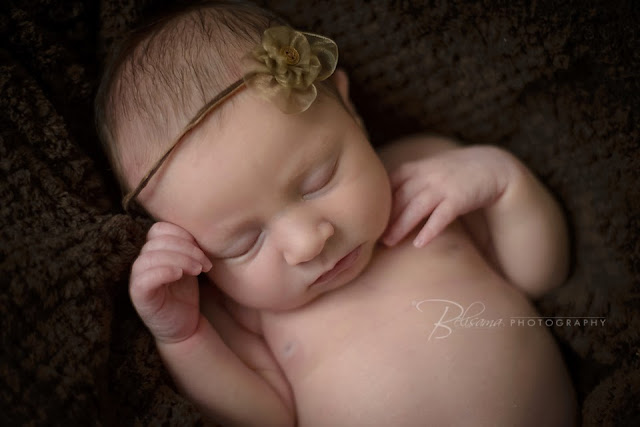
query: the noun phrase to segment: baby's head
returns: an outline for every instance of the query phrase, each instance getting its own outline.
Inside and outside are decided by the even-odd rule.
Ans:
[[[234,1],[216,1],[194,5],[156,19],[134,31],[114,52],[107,65],[96,99],[96,120],[98,131],[115,173],[125,193],[135,187],[147,170],[184,129],[187,124],[205,104],[241,75],[240,58],[259,42],[262,32],[267,28],[280,22],[274,15],[249,3]]]
[[[208,276],[227,294],[243,305],[266,309],[290,309],[305,304],[322,293],[346,284],[362,272],[370,260],[377,240],[387,226],[391,196],[387,175],[357,119],[349,100],[347,74],[338,70],[324,82],[316,82],[317,96],[297,113],[284,112],[292,103],[270,95],[258,97],[255,90],[241,82],[236,92],[202,117],[195,125],[193,120],[206,104],[243,76],[243,57],[261,43],[265,30],[280,22],[271,14],[254,6],[231,2],[191,8],[142,31],[124,49],[107,72],[96,101],[97,125],[113,166],[125,192],[135,189],[148,171],[176,140],[180,141],[136,197],[136,201],[158,220],[173,222],[191,233],[214,265]],[[307,90],[302,98],[294,98],[294,110],[309,100]],[[190,123],[194,127],[181,136]],[[279,49],[289,56],[292,51]]]

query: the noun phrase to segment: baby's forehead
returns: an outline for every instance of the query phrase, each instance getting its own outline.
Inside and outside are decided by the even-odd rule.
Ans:
[[[336,112],[342,112],[339,104],[328,99],[321,100],[306,112],[299,114],[285,114],[267,101],[256,98],[245,90],[218,110],[214,111],[189,133],[178,148],[175,158],[184,158],[183,174],[195,173],[194,168],[199,168],[203,171],[214,168],[209,177],[230,182],[243,175],[261,177],[266,180],[271,179],[273,175],[282,174],[284,180],[286,174],[293,175],[299,174],[298,169],[323,155],[334,140],[333,133],[336,126]]]
[[[144,136],[158,145],[174,140],[204,105],[241,76],[241,57],[253,47],[255,40],[241,37],[223,26],[207,23],[212,28],[202,28],[206,21],[198,25],[189,25],[197,20],[191,14],[176,19],[147,36],[128,49],[115,75],[111,99],[115,113],[113,117],[112,130],[117,141],[127,140],[128,135]],[[128,141],[122,147],[136,146]]]
[[[319,93],[313,107],[302,113],[290,114],[284,113],[268,101],[258,98],[247,90],[243,90],[206,115],[189,136],[201,144],[209,145],[213,144],[234,147],[239,145],[246,148],[248,154],[267,148],[276,143],[292,140],[295,145],[309,145],[312,138],[322,138],[322,134],[326,134],[336,125],[335,121],[337,116],[347,114],[344,106],[331,95],[324,93]]]
[[[151,200],[150,212],[155,208],[160,218],[171,221],[166,215],[180,215],[175,220],[187,221],[192,217],[194,223],[206,213],[210,220],[213,212],[221,221],[255,209],[266,209],[274,203],[306,184],[313,171],[322,172],[321,166],[336,157],[348,126],[355,126],[352,118],[335,99],[322,97],[303,113],[289,115],[284,113],[270,102],[258,99],[245,91],[237,95],[230,104],[208,117],[186,137],[171,155],[158,179],[164,195],[161,200]]]

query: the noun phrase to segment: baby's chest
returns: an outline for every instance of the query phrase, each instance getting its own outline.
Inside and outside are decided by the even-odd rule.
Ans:
[[[415,250],[409,245],[378,254],[368,269],[353,282],[322,297],[301,309],[264,319],[265,338],[286,375],[295,396],[299,425],[316,425],[319,419],[327,425],[426,425],[467,424],[469,419],[485,419],[488,426],[518,416],[516,409],[527,403],[531,393],[524,393],[518,385],[531,380],[527,373],[538,375],[545,369],[545,355],[551,352],[551,342],[544,328],[516,328],[509,321],[517,316],[535,316],[535,311],[527,299],[491,269],[469,241],[455,232],[421,250]],[[467,397],[464,415],[459,409],[460,398]],[[468,395],[469,390],[484,390],[479,394]],[[509,425],[518,425],[522,420],[518,419]]]
[[[362,295],[359,304],[328,306],[308,316],[314,321],[291,322],[270,344],[291,385],[301,425],[318,425],[318,419],[331,425],[447,425],[458,398],[469,390],[484,389],[486,384],[495,384],[502,395],[511,395],[515,391],[504,389],[504,366],[511,366],[516,359],[523,365],[528,356],[518,349],[529,347],[522,344],[523,335],[515,336],[515,329],[505,324],[479,328],[456,328],[453,317],[465,318],[463,311],[478,309],[471,304],[479,300],[487,306],[484,316],[490,322],[509,315],[496,314],[497,306],[519,306],[494,297],[489,290],[485,299],[465,298],[460,288],[468,288],[479,283],[439,282],[445,288],[439,293],[434,286],[422,289],[405,286],[395,293],[381,294],[376,298]],[[510,312],[527,315],[532,312],[517,309]],[[482,411],[482,404],[474,404],[474,410]],[[499,408],[490,408],[494,413]]]
[[[512,316],[535,315],[526,299],[470,253],[468,248],[451,246],[447,256],[421,261],[405,254],[403,259],[378,259],[377,267],[369,269],[353,283],[321,298],[303,310],[272,318],[265,326],[265,336],[292,387],[295,396],[300,425],[316,425],[319,419],[330,425],[344,425],[359,420],[362,425],[443,425],[456,418],[457,396],[494,383],[496,396],[516,396],[502,372],[516,359],[523,367],[531,359],[524,350],[540,331],[518,331],[506,323]],[[501,408],[485,405],[484,399],[493,397],[493,389],[469,407],[479,414],[500,414]]]
[[[343,360],[354,352],[372,360],[377,355],[421,351],[423,338],[428,338],[431,328],[444,308],[452,313],[481,299],[492,300],[504,284],[486,264],[468,239],[455,229],[427,247],[419,250],[408,244],[391,249],[382,249],[377,252],[366,271],[348,285],[324,295],[301,309],[264,318],[264,334],[276,358],[290,378],[302,378],[324,364],[330,364],[334,360]],[[448,300],[454,302],[449,309],[429,301]]]

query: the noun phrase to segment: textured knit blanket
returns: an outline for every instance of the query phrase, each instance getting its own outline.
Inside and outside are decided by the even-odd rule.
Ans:
[[[564,354],[578,393],[584,426],[640,425],[640,49],[640,8],[634,0],[611,2],[582,1],[346,0],[265,1],[261,2],[283,14],[294,26],[334,37],[340,48],[340,64],[351,76],[353,97],[377,146],[412,132],[439,133],[469,143],[489,143],[505,147],[521,158],[561,201],[570,223],[572,240],[572,273],[567,283],[537,303],[542,316],[604,318],[604,325],[549,326]],[[92,101],[107,48],[150,9],[168,1],[104,0],[2,0],[0,14],[0,425],[201,425],[201,416],[176,390],[158,356],[152,340],[127,299],[128,274],[151,221],[122,213],[117,187],[101,151],[93,125]]]

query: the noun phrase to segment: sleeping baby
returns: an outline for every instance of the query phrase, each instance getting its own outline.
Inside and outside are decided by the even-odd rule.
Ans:
[[[531,301],[564,282],[568,269],[568,235],[560,208],[539,181],[511,154],[492,146],[462,146],[446,138],[418,135],[394,141],[376,153],[350,100],[347,73],[337,68],[338,50],[332,39],[292,29],[274,15],[251,4],[229,1],[198,3],[157,20],[131,35],[115,54],[106,71],[95,103],[98,129],[114,169],[125,192],[124,209],[143,209],[156,220],[131,270],[130,295],[135,308],[154,337],[160,355],[179,389],[211,420],[224,425],[281,426],[570,426],[576,423],[577,410],[571,382],[554,339],[545,327],[514,324],[513,320],[537,315]]]

